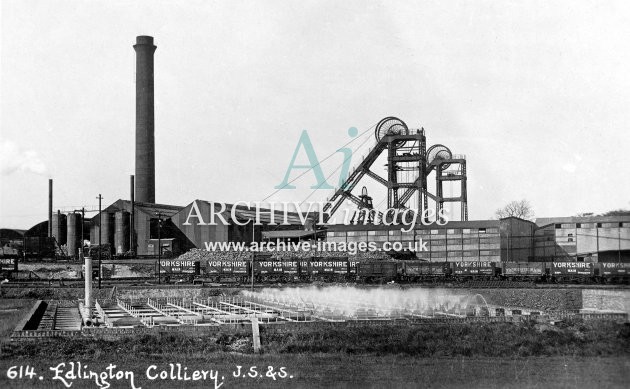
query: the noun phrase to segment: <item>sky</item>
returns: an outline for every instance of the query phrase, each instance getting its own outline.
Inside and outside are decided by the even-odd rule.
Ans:
[[[512,200],[528,199],[538,217],[565,216],[630,207],[630,137],[628,133],[630,93],[630,3],[623,1],[343,1],[46,1],[3,0],[0,4],[1,37],[0,44],[0,228],[28,228],[48,218],[48,178],[54,178],[54,208],[93,207],[102,193],[104,206],[129,195],[129,175],[134,174],[135,124],[135,36],[152,35],[155,43],[155,102],[156,202],[184,206],[196,199],[227,202],[260,201],[272,194],[285,176],[302,131],[306,130],[319,160],[324,173],[335,186],[343,154],[336,151],[352,140],[347,129],[355,127],[361,135],[346,147],[353,148],[352,167],[375,143],[372,126],[384,117],[397,116],[411,128],[425,127],[428,145],[443,144],[467,158],[469,219],[491,219],[496,209]],[[296,189],[279,191],[265,201],[325,201],[333,191],[310,189],[317,181],[309,172],[294,182]],[[379,205],[386,193],[383,187],[365,179],[370,194]],[[384,162],[379,160],[374,169],[384,175]],[[295,163],[308,161],[301,150]],[[293,170],[292,179],[304,171]]]

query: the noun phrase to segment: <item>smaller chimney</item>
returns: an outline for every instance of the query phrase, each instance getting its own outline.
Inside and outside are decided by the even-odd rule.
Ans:
[[[135,214],[135,196],[134,175],[130,175],[130,199],[131,203],[130,224],[130,240],[129,238],[130,246],[130,250],[136,253],[135,241],[134,243],[135,233],[135,220],[134,222]]]
[[[49,238],[53,236],[52,222],[53,206],[53,180],[49,178],[49,197],[48,218],[48,236]]]

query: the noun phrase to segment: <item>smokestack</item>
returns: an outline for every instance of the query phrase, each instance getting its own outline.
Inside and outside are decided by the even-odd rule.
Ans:
[[[147,36],[137,36],[137,43],[133,46],[136,52],[136,156],[135,169],[137,202],[155,203],[155,160],[154,137],[154,53],[157,47],[153,45],[153,37]]]
[[[48,219],[48,236],[49,238],[53,236],[52,220],[53,210],[53,180],[49,178],[49,198]]]

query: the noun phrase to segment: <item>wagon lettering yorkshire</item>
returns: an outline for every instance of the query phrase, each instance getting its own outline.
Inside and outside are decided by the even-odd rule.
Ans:
[[[557,268],[588,268],[593,267],[591,263],[570,262],[555,262],[557,263],[553,263],[553,266]]]
[[[474,268],[479,267],[491,267],[495,264],[491,262],[456,262],[456,266],[461,267],[470,267]]]
[[[612,269],[622,269],[626,268],[630,269],[630,263],[601,263],[601,266],[605,268]]]
[[[161,261],[161,266],[170,267],[168,266],[178,267],[195,266],[195,261]]]

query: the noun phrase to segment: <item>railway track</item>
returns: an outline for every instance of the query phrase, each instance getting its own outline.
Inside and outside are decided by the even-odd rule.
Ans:
[[[275,288],[321,286],[352,286],[366,289],[387,287],[394,288],[406,288],[415,287],[432,288],[465,289],[523,289],[527,288],[536,289],[593,289],[616,290],[630,290],[630,285],[618,284],[555,284],[549,283],[527,284],[492,281],[494,282],[464,283],[418,283],[384,284],[332,283],[315,282],[311,283],[256,283],[254,288]],[[251,284],[201,282],[192,284],[188,282],[158,282],[157,278],[138,277],[116,279],[103,279],[101,283],[102,287],[122,286],[127,287],[190,288],[222,288],[245,289],[251,288]],[[62,279],[41,279],[33,280],[19,279],[3,284],[1,288],[32,288],[36,287],[47,288],[84,288],[84,281],[77,279]],[[96,289],[98,281],[94,281],[93,285]]]

